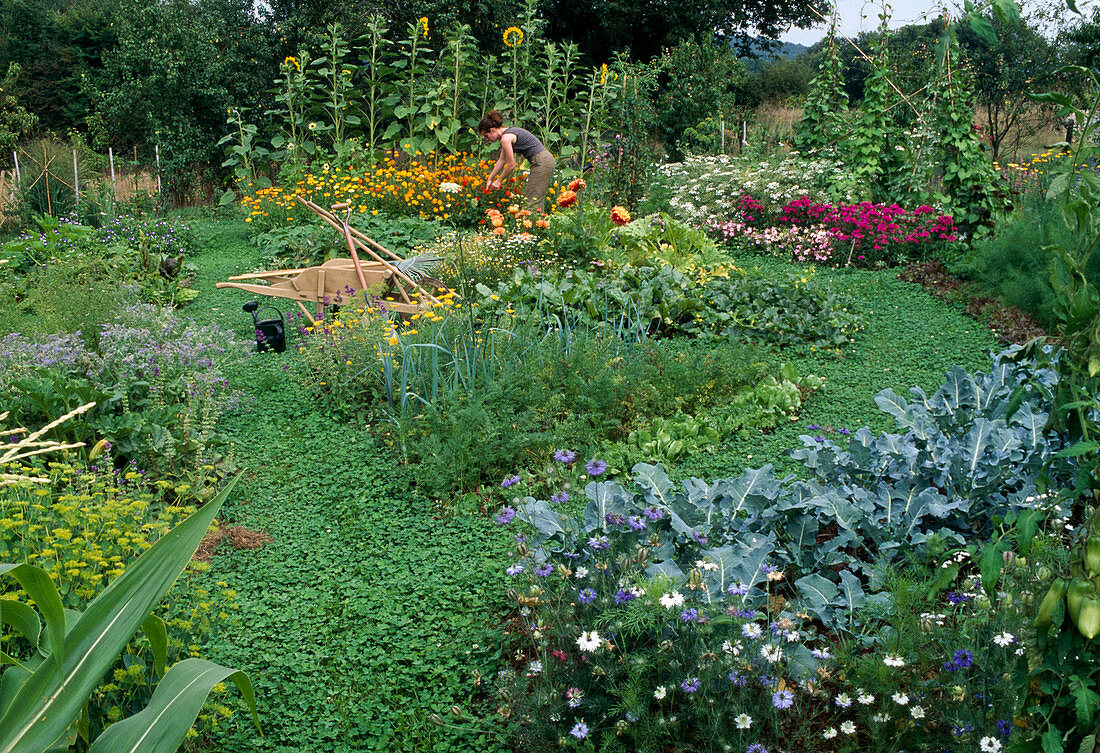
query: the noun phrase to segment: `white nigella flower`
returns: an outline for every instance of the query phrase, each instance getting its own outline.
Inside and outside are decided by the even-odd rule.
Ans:
[[[862,705],[869,705],[874,702],[875,698],[874,694],[864,693],[860,693],[857,698],[858,703]]]
[[[781,660],[783,653],[780,647],[769,644],[762,647],[760,653],[761,657],[770,663],[775,663]]]
[[[846,693],[842,693],[837,695],[835,699],[835,703],[838,707],[843,708],[849,708],[852,704],[852,700],[850,696]]]
[[[910,716],[914,719],[922,719],[925,717],[925,713],[922,707],[918,705],[914,705],[910,710]]]
[[[577,644],[581,651],[588,652],[593,652],[599,649],[601,641],[600,637],[597,631],[583,632],[577,640]]]
[[[654,692],[654,699],[661,700],[665,698],[667,694],[667,690],[666,686],[662,685],[656,688]]]
[[[840,726],[840,731],[847,735],[855,734],[856,729],[855,724],[851,721],[843,721]]]
[[[896,703],[900,705],[904,705],[908,704],[909,700],[908,696],[902,693],[898,692],[892,695],[892,700]]]
[[[673,591],[673,592],[665,594],[659,600],[661,605],[668,609],[680,606],[684,603],[684,597],[677,591]]]
[[[589,573],[588,568],[580,566],[576,569],[576,573],[575,575],[578,579],[587,577]]]
[[[737,729],[747,729],[751,728],[753,719],[748,715],[744,713],[740,713],[734,720],[735,725]]]
[[[828,740],[837,737],[838,733],[836,728],[830,727],[823,732],[823,738]]]
[[[980,741],[980,750],[984,753],[999,753],[1002,749],[1002,745],[998,739],[994,737],[988,736],[982,738]]]
[[[1016,642],[1016,637],[1011,633],[1007,632],[1003,632],[994,636],[992,640],[998,647],[1006,647]]]
[[[889,667],[901,667],[905,666],[905,661],[900,657],[892,655],[887,655],[883,660],[884,664]]]

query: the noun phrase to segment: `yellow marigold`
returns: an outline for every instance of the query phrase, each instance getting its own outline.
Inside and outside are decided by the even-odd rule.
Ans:
[[[506,29],[503,34],[503,40],[505,45],[509,47],[519,46],[523,42],[524,34],[520,28],[514,26]]]

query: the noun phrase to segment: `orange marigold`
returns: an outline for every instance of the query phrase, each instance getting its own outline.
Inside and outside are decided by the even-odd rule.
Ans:
[[[577,178],[570,182],[568,186],[568,190],[575,192],[580,191],[586,188],[586,181],[582,178]]]
[[[622,206],[614,206],[610,212],[610,216],[613,223],[619,226],[625,225],[631,221],[630,213]]]
[[[556,202],[559,207],[566,208],[575,204],[577,196],[575,192],[567,189],[567,190],[561,192],[558,196]]]

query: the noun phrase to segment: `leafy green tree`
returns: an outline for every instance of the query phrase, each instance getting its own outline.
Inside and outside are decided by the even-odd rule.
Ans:
[[[1003,20],[991,15],[987,20],[997,35],[993,43],[979,36],[968,26],[959,27],[959,41],[967,68],[971,75],[974,98],[979,110],[985,137],[991,147],[993,160],[1000,159],[1002,150],[1014,135],[1017,142],[1028,135],[1025,126],[1035,104],[1026,97],[1027,93],[1051,88],[1055,83],[1057,70],[1060,66],[1058,50],[1024,18]]]
[[[732,112],[737,92],[744,75],[744,68],[727,45],[715,43],[713,39],[700,44],[693,41],[685,41],[670,49],[666,49],[661,57],[655,62],[659,72],[656,100],[657,126],[672,161],[680,161],[684,157],[680,142],[685,130],[696,126],[706,118],[727,116]]]
[[[251,15],[250,0],[203,0],[197,4],[182,0],[122,0],[115,25],[119,43],[104,55],[103,69],[85,78],[86,91],[93,101],[93,111],[88,119],[97,146],[124,149],[134,145],[161,144],[161,166],[175,199],[181,200],[193,189],[205,166],[217,159],[217,143],[225,131],[227,114],[232,107],[255,107],[277,70],[271,44]]]
[[[111,25],[118,4],[116,0],[4,0],[0,5],[0,61],[17,62],[22,70],[15,94],[30,113],[37,117],[41,129],[61,133],[82,126],[82,120],[90,108],[90,103],[81,86],[82,75],[101,66],[102,53],[115,43],[115,34]]]
[[[718,30],[718,38],[746,53],[754,46],[754,34],[776,39],[790,24],[805,29],[818,20],[805,3],[795,0],[700,0],[690,3],[634,2],[627,0],[543,0],[539,7],[548,23],[547,34],[551,39],[575,41],[583,52],[596,62],[608,61],[615,51],[627,51],[634,60],[649,60],[659,55],[662,49],[688,39],[703,40]]]
[[[17,144],[21,137],[33,128],[37,122],[37,118],[22,107],[14,93],[16,79],[20,71],[19,65],[13,61],[9,63],[7,72],[0,84],[0,150],[7,153]]]

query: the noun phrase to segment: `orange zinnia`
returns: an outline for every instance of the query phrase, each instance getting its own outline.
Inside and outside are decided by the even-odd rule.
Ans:
[[[625,225],[631,221],[630,213],[622,206],[616,206],[611,209],[610,216],[613,223],[619,226]]]
[[[557,198],[556,202],[559,207],[566,208],[576,203],[576,193],[570,190],[566,190],[561,192]]]
[[[577,192],[586,188],[586,181],[582,178],[577,178],[569,183],[568,188],[569,191]]]

